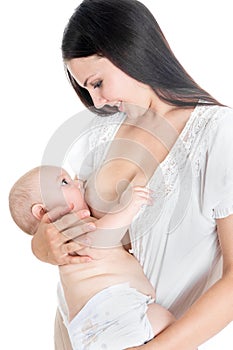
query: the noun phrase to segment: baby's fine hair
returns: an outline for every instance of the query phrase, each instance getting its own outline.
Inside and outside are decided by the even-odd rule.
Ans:
[[[41,167],[36,167],[29,171],[17,180],[11,189],[9,196],[9,207],[11,215],[14,221],[18,226],[22,230],[28,234],[33,235],[36,231],[39,224],[39,220],[35,218],[32,212],[32,205],[41,202],[40,185],[40,171]]]

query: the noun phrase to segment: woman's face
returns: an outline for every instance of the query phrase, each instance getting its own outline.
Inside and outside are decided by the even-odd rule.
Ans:
[[[126,74],[114,65],[107,58],[95,55],[87,57],[76,58],[66,62],[67,68],[78,84],[82,87],[87,89],[93,101],[94,106],[97,108],[101,108],[105,105],[116,106],[120,111],[127,112],[131,105],[141,107],[146,110],[151,107],[152,101],[155,94],[149,86],[137,81]]]

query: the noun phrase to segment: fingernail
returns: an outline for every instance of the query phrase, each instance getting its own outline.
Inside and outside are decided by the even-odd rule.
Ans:
[[[87,225],[88,229],[92,231],[96,229],[96,226],[92,223],[90,223]]]
[[[84,260],[86,261],[84,262],[89,262],[93,260],[92,258],[88,257],[87,256]]]
[[[81,244],[90,245],[91,243],[90,239],[86,237],[84,238],[80,238],[79,241]]]
[[[84,218],[90,216],[90,212],[87,210],[85,210],[81,212],[81,218]]]

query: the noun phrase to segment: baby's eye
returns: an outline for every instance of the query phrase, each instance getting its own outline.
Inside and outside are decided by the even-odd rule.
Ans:
[[[65,179],[62,179],[61,183],[64,187],[64,185],[68,185],[70,183],[66,180],[68,179],[63,178]]]
[[[94,82],[93,88],[94,86],[94,89],[101,87],[103,81],[101,81],[103,80],[99,81],[95,83]]]

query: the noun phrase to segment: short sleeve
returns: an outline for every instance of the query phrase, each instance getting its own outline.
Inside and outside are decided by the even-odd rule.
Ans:
[[[214,219],[223,218],[233,214],[233,111],[228,108],[223,109],[224,113],[217,119],[215,125],[211,131],[210,134],[206,156],[206,161],[202,170],[203,182],[203,190],[202,195],[203,211],[206,216],[214,218]]]

